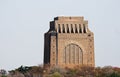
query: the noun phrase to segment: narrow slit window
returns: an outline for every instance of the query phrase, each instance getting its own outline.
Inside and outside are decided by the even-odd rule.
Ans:
[[[73,25],[71,23],[71,33],[74,33],[73,29]]]
[[[67,33],[71,33],[69,31],[69,27],[67,23]]]
[[[59,25],[58,23],[58,30],[60,34],[61,32],[60,23]]]
[[[82,29],[80,23],[79,26],[79,33],[82,33]]]
[[[75,24],[75,33],[78,33],[77,26],[77,24]]]
[[[84,23],[83,26],[83,32],[86,33],[86,28]]]
[[[63,32],[64,33],[65,33],[65,29],[64,24],[62,24]]]

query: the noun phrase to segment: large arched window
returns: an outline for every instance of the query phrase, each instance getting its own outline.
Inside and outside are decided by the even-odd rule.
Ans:
[[[68,64],[82,64],[83,62],[83,53],[81,49],[78,45],[72,43],[72,44],[67,45],[64,50],[63,53],[63,63]]]

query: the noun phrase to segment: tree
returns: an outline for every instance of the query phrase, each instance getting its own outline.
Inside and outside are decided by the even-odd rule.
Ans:
[[[1,69],[0,71],[1,77],[6,77],[7,72],[5,71],[7,70]]]
[[[14,71],[17,71],[21,73],[26,77],[29,77],[30,75],[29,70],[31,70],[31,67],[25,66],[20,66],[19,68]]]
[[[43,67],[39,66],[33,66],[32,66],[30,71],[29,69],[29,73],[33,76],[36,75],[38,77],[42,75],[43,73]]]

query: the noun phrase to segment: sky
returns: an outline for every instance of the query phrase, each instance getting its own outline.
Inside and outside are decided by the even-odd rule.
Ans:
[[[119,62],[120,56],[120,0],[0,0],[0,69],[12,70],[13,69],[20,67],[21,65],[26,66],[31,66],[43,64],[44,41],[44,33],[48,31],[49,27],[49,22],[53,20],[55,18],[53,17],[62,16],[84,16],[84,20],[88,20],[88,25],[91,31],[94,32],[95,55],[95,65],[97,66],[101,66],[101,67],[110,65],[116,67],[120,67],[120,60]]]

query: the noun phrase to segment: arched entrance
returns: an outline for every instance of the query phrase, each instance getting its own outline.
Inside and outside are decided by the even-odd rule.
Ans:
[[[83,62],[83,54],[82,49],[77,45],[72,43],[68,45],[64,48],[63,55],[63,63],[68,64],[82,64]]]

